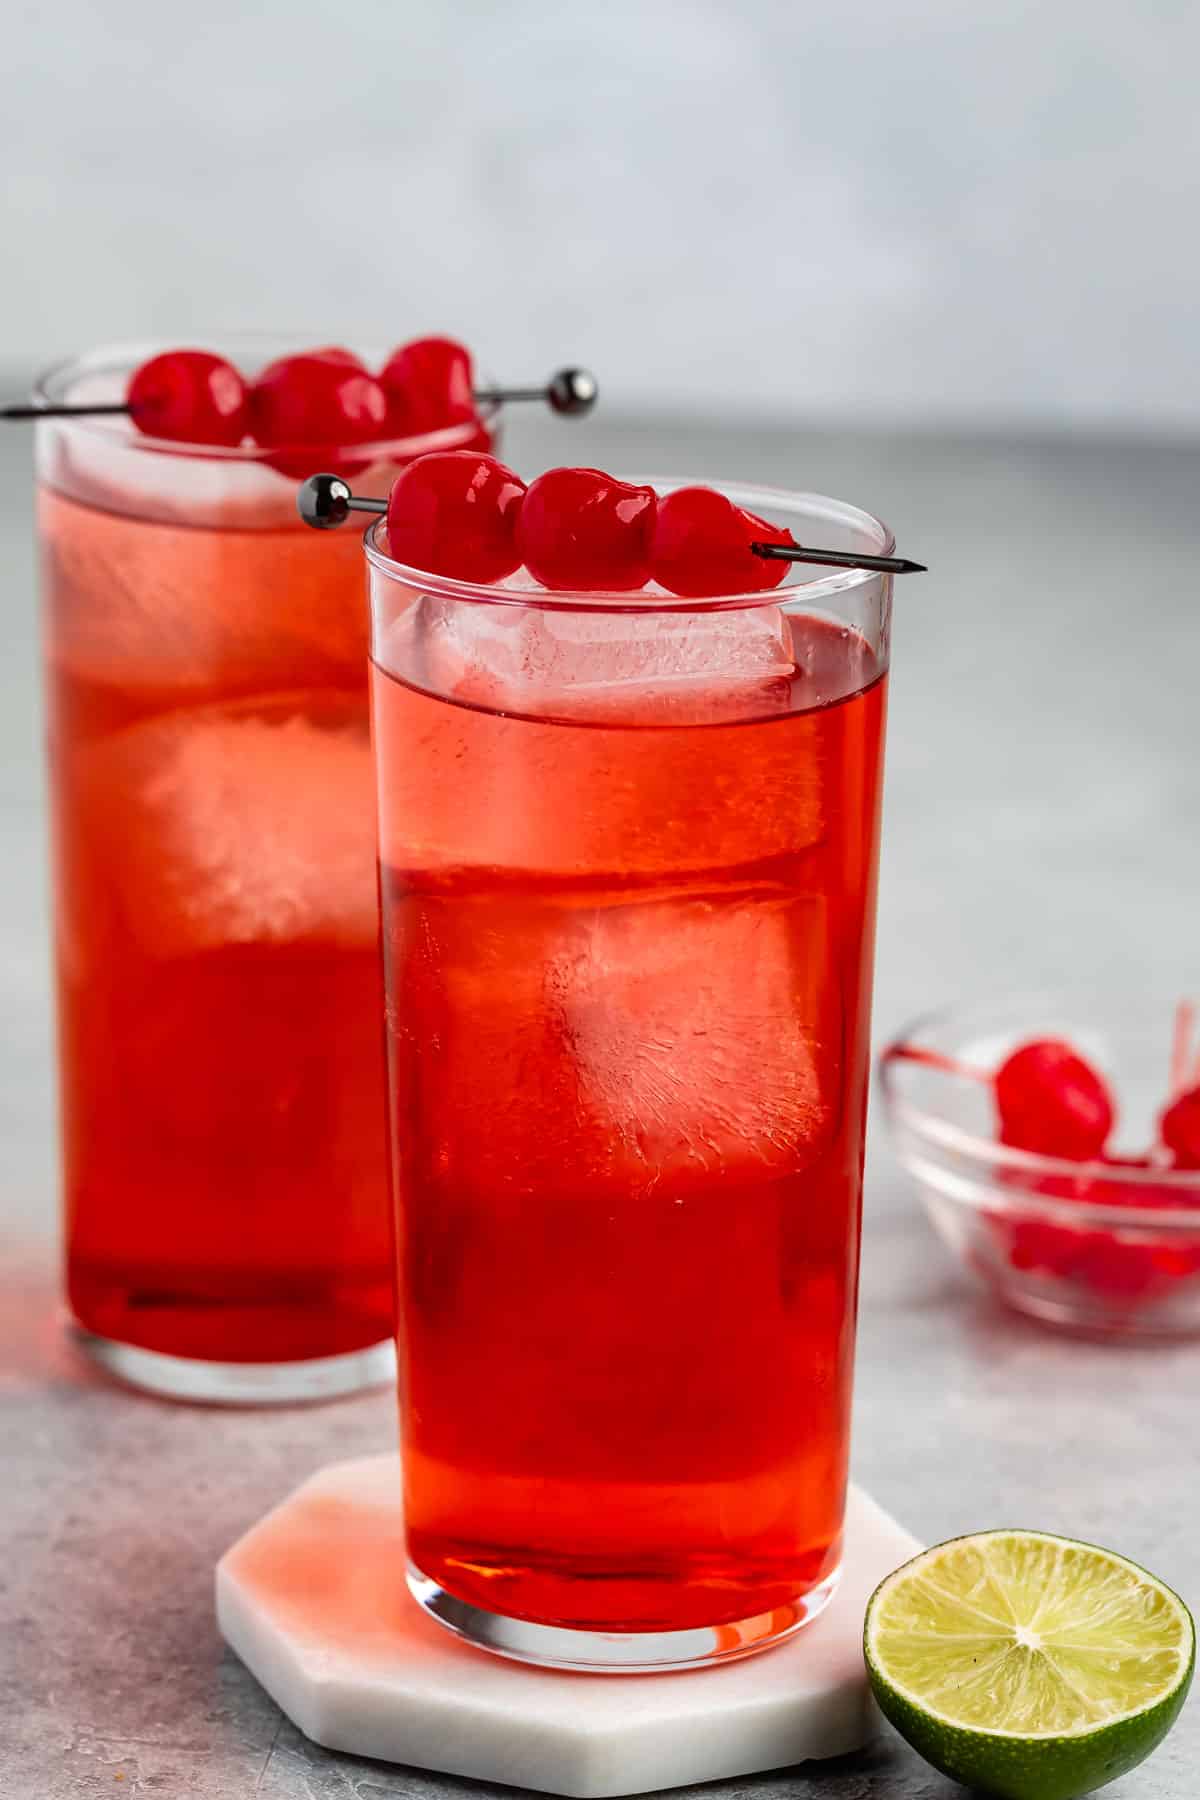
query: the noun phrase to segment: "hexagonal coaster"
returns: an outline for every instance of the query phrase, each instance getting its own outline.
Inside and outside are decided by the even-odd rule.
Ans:
[[[873,1731],[873,1710],[863,1670],[861,1634],[866,1601],[876,1583],[920,1546],[862,1490],[850,1489],[843,1578],[831,1604],[814,1623],[774,1650],[736,1663],[684,1673],[618,1676],[544,1672],[470,1648],[426,1617],[406,1587],[399,1459],[392,1454],[330,1465],[308,1480],[226,1552],[217,1570],[217,1612],[222,1635],[304,1734],[329,1749],[589,1800],[694,1783],[841,1755],[861,1746]]]

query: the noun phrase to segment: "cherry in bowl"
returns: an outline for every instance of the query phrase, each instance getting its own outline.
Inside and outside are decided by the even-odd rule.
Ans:
[[[1176,996],[1156,994],[1123,1006],[1096,998],[1105,991],[1100,981],[1090,987],[952,1010],[918,1021],[899,1034],[881,1056],[881,1089],[895,1147],[940,1235],[971,1274],[1010,1308],[1061,1330],[1124,1341],[1200,1336],[1200,1172],[1170,1142],[1169,1098],[1178,1079],[1170,1051]],[[1175,1116],[1181,1138],[1190,1120]]]

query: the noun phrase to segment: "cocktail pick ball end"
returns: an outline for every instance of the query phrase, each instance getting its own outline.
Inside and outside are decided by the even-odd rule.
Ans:
[[[547,399],[553,411],[566,415],[579,415],[588,412],[597,400],[598,386],[595,378],[588,370],[580,368],[564,368],[554,375],[547,388]]]
[[[352,491],[344,479],[334,474],[318,473],[307,478],[298,488],[297,505],[300,516],[306,524],[318,529],[331,529],[342,524],[349,516]]]

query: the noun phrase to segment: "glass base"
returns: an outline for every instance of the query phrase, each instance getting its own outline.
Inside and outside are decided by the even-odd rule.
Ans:
[[[70,1327],[73,1338],[87,1356],[114,1377],[138,1389],[178,1401],[233,1406],[269,1406],[324,1401],[394,1382],[396,1371],[394,1344],[389,1339],[353,1353],[278,1363],[225,1363],[170,1355],[118,1342],[91,1332],[72,1319]]]
[[[632,1674],[679,1671],[745,1658],[783,1643],[822,1612],[834,1594],[840,1574],[839,1568],[806,1594],[787,1605],[736,1622],[664,1632],[615,1633],[539,1624],[489,1612],[451,1595],[410,1563],[407,1574],[409,1590],[428,1615],[455,1635],[477,1647],[512,1660],[543,1667],[601,1674]]]

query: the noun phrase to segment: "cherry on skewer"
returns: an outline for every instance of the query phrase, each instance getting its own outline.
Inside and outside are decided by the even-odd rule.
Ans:
[[[297,496],[298,511],[304,522],[316,529],[332,529],[342,524],[354,512],[384,516],[388,511],[388,501],[355,495],[345,479],[333,473],[320,473],[309,477],[300,485]],[[903,558],[861,555],[846,552],[828,551],[798,545],[754,541],[748,547],[755,556],[893,573],[924,572],[926,566]]]
[[[598,382],[587,369],[571,367],[557,370],[543,386],[475,388],[473,397],[477,406],[517,402],[543,401],[555,412],[563,416],[581,416],[591,410],[598,396]],[[0,407],[0,419],[22,421],[59,418],[129,415],[132,409],[128,401],[107,403],[16,403]]]
[[[652,551],[658,498],[652,486],[628,484],[592,467],[548,469],[531,483],[522,500],[515,531],[515,545],[519,558],[535,581],[550,590],[632,591],[644,587],[652,574]]]
[[[434,452],[412,460],[392,484],[387,501],[354,496],[344,478],[328,473],[307,478],[297,493],[298,510],[305,522],[322,530],[338,526],[352,510],[386,517],[389,545],[393,556],[427,572],[482,583],[500,580],[521,565],[514,533],[526,484],[493,456],[475,452]]]

